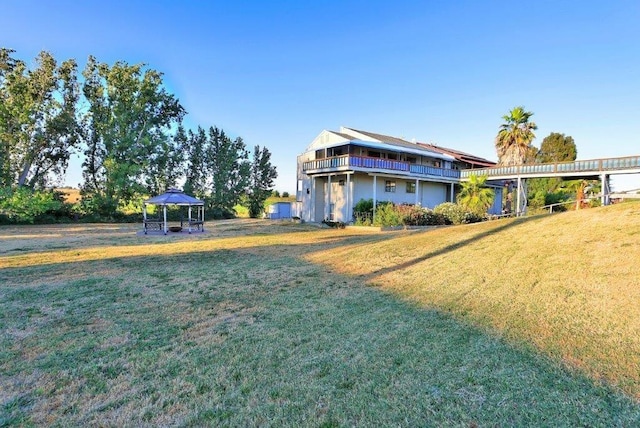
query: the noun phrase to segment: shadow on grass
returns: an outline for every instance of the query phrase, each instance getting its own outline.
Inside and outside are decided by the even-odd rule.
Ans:
[[[513,228],[534,220],[540,219],[540,217],[525,217],[509,221],[499,226],[477,234],[469,238],[444,247],[424,255],[390,267],[383,268],[362,276],[362,277],[370,279],[392,272],[406,269],[414,265],[438,256],[449,253],[464,247],[470,244],[481,240],[496,233]]]

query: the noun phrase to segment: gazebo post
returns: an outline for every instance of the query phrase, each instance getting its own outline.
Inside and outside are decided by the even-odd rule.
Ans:
[[[188,207],[188,233],[191,234],[191,229],[192,213],[192,209],[190,204]]]
[[[202,224],[202,230],[204,233],[204,227],[205,215],[205,211],[204,213],[205,208],[203,204],[202,207],[202,211],[201,209],[202,216],[202,220],[201,218]]]
[[[147,222],[146,224],[147,216],[147,205],[145,202],[143,205],[143,227],[144,233],[146,236],[147,232]]]
[[[167,204],[163,205],[164,222],[163,227],[164,225],[164,234],[167,235]]]

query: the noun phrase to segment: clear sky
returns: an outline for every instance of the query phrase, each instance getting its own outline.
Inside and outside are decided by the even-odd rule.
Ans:
[[[0,46],[15,49],[17,57],[32,63],[39,51],[48,49],[59,61],[75,57],[82,69],[89,54],[104,62],[144,63],[164,73],[165,83],[187,109],[186,126],[218,126],[233,136],[242,136],[249,148],[257,144],[268,147],[279,173],[276,189],[294,192],[296,156],[324,129],[337,130],[341,125],[451,147],[495,160],[494,138],[505,114],[515,106],[524,105],[538,125],[536,146],[552,131],[572,135],[577,145],[579,159],[640,154],[640,0],[531,1],[527,2],[459,0],[389,1],[314,0],[234,1],[55,1],[3,0],[0,9]],[[617,190],[640,188],[637,178],[612,181]],[[67,183],[76,186],[81,178],[77,159],[68,173]]]

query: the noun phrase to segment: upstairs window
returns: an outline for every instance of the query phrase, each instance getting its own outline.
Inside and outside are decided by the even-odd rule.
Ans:
[[[412,164],[416,164],[417,160],[417,158],[415,157],[411,157],[407,156],[406,159],[407,162]]]
[[[381,153],[378,151],[373,151],[369,150],[368,153],[368,157],[376,158],[380,158],[381,157]]]
[[[385,192],[394,193],[395,193],[396,189],[396,183],[395,181],[387,180],[385,182]]]

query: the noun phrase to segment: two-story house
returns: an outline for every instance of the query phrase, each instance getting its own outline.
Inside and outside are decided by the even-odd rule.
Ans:
[[[342,127],[339,132],[323,130],[297,159],[297,215],[305,221],[320,222],[326,219],[348,223],[353,220],[353,207],[360,199],[398,203],[418,204],[424,207],[433,208],[442,203],[455,201],[456,187],[460,181],[460,169],[491,166],[494,162],[461,152],[427,144],[410,142],[400,138]],[[494,205],[489,209],[490,213],[501,213],[502,188],[497,187]]]

